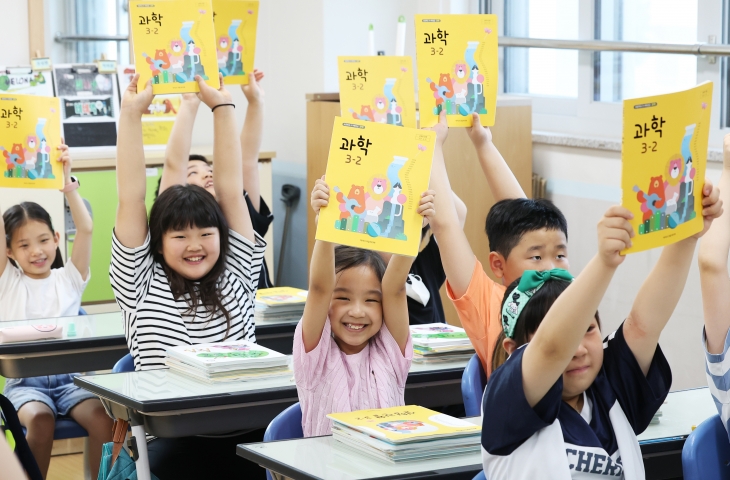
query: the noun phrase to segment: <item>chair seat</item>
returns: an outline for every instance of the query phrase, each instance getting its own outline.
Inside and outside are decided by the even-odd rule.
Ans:
[[[54,440],[60,440],[74,438],[80,438],[87,437],[88,435],[87,431],[71,418],[65,417],[58,417],[56,420],[54,434]],[[27,430],[24,426],[23,431],[27,436]]]

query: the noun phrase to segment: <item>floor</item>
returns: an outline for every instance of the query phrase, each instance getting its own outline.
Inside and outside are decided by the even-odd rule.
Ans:
[[[52,457],[47,478],[47,480],[83,480],[83,453],[78,453],[76,454],[60,455]]]

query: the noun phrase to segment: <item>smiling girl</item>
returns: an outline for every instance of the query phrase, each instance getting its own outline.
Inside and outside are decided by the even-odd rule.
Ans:
[[[293,354],[295,378],[302,411],[302,424],[305,437],[331,434],[331,422],[325,415],[332,413],[403,405],[405,383],[410,367],[413,351],[410,334],[406,290],[406,279],[414,258],[394,255],[387,266],[377,252],[316,241],[310,264],[309,292],[303,316],[295,331]],[[329,188],[321,178],[316,182],[311,198],[312,208],[317,212],[329,203]],[[427,191],[421,195],[418,213],[427,218],[433,215],[433,192]]]

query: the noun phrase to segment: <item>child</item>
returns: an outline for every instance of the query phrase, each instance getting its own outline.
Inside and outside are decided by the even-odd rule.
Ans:
[[[137,371],[164,367],[166,348],[181,345],[243,339],[254,341],[253,302],[266,243],[253,229],[244,198],[240,144],[237,140],[234,107],[221,79],[221,90],[212,89],[197,75],[201,100],[212,109],[214,118],[214,152],[218,174],[215,178],[215,198],[198,185],[174,185],[164,190],[152,207],[148,224],[145,203],[145,168],[141,118],[153,99],[151,82],[137,91],[137,74],[123,94],[120,116],[117,150],[117,172],[119,200],[113,240],[110,276],[116,299],[123,312],[126,337]],[[188,475],[204,477],[209,464],[215,465],[221,479],[241,475],[242,466],[235,454],[235,444],[246,440],[239,435],[222,440],[194,437],[183,439],[156,439],[148,448],[151,470],[161,478],[184,478]],[[185,462],[192,450],[206,462]],[[263,476],[263,470],[255,466],[256,471]]]
[[[244,196],[254,229],[261,237],[265,236],[274,216],[260,194],[258,159],[263,133],[263,113],[264,93],[258,82],[264,78],[263,72],[255,70],[249,76],[249,84],[240,86],[248,102],[245,123],[240,135],[243,169]],[[155,198],[169,186],[191,184],[201,186],[215,196],[213,181],[213,168],[205,156],[190,153],[193,128],[200,101],[195,93],[182,94],[182,103],[177,115],[166,149],[165,163]],[[265,260],[264,259],[259,279],[258,288],[270,288],[274,286],[270,278]]]
[[[713,224],[703,239],[699,249],[699,263],[705,326],[703,334],[703,341],[705,349],[707,378],[710,390],[723,423],[727,429],[730,416],[730,399],[727,392],[730,388],[728,384],[725,364],[730,340],[728,333],[730,326],[730,295],[730,278],[728,274],[728,253],[730,249],[730,212],[726,209]],[[720,194],[725,208],[730,208],[730,133],[724,137],[723,156],[723,169],[719,184]]]
[[[7,255],[0,255],[0,321],[43,318],[52,318],[78,315],[82,294],[89,280],[92,237],[92,220],[77,190],[79,182],[70,175],[72,162],[66,145],[61,145],[59,161],[63,163],[65,186],[63,190],[77,230],[71,259],[64,265],[59,248],[60,234],[54,230],[49,213],[35,202],[25,202],[7,209],[0,220],[0,235],[6,238]],[[16,379],[7,379],[4,393],[17,410],[20,421],[27,429],[27,441],[45,479],[49,467],[56,416],[70,416],[89,433],[87,458],[89,470],[93,477],[97,477],[101,456],[102,444],[111,440],[111,422],[100,401],[92,394],[73,385],[73,375],[66,374]]]
[[[642,456],[636,436],[644,431],[668,394],[672,379],[669,365],[658,345],[660,334],[671,316],[684,288],[697,240],[721,211],[718,190],[706,183],[703,193],[705,229],[697,235],[665,247],[657,263],[638,292],[630,313],[618,330],[602,341],[597,309],[617,268],[625,260],[620,251],[630,246],[634,233],[629,221],[633,215],[623,207],[611,207],[598,225],[598,252],[575,281],[566,270],[527,271],[507,288],[502,308],[502,323],[506,338],[502,346],[511,356],[493,373],[484,392],[483,407],[482,452],[485,476],[491,480],[516,479],[622,478],[636,480],[645,478]]]
[[[500,200],[492,208],[487,216],[486,229],[490,250],[489,260],[492,271],[504,283],[497,283],[487,276],[482,265],[476,258],[463,231],[458,222],[451,196],[447,194],[451,189],[445,167],[442,147],[448,133],[445,116],[442,112],[439,123],[433,128],[437,133],[437,144],[432,171],[432,187],[436,193],[437,213],[431,226],[438,241],[442,260],[447,279],[447,292],[488,376],[492,370],[491,365],[495,342],[501,332],[500,321],[500,308],[506,285],[512,283],[526,269],[545,270],[553,268],[568,269],[567,248],[567,223],[561,212],[548,200],[527,200],[521,187],[493,143],[490,130],[481,126],[478,114],[473,114],[473,127],[466,129],[476,148],[481,165],[495,199]]]
[[[404,389],[413,353],[408,320],[405,281],[414,258],[394,255],[386,266],[377,252],[316,241],[312,254],[308,297],[302,319],[296,327],[293,349],[294,372],[302,411],[302,425],[305,437],[331,434],[331,423],[326,414],[374,408],[385,408],[404,404]],[[312,208],[317,212],[329,203],[329,189],[323,178],[316,182],[311,198]],[[433,215],[433,191],[422,193],[418,213],[427,218]]]

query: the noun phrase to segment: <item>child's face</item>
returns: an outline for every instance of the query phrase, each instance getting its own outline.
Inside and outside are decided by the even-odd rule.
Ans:
[[[212,270],[220,255],[220,233],[218,228],[212,227],[204,228],[191,227],[178,231],[171,230],[164,233],[162,240],[162,255],[167,265],[178,274],[189,280],[199,280]]]
[[[567,401],[574,399],[588,389],[595,379],[603,363],[603,343],[600,329],[595,318],[588,329],[581,343],[563,374],[563,399]]]
[[[560,230],[541,229],[525,233],[517,244],[502,262],[502,275],[504,284],[508,285],[521,276],[525,270],[533,270],[542,271],[557,268],[569,270],[567,247],[567,240],[564,233]]]
[[[199,186],[205,189],[215,197],[215,192],[213,184],[213,168],[205,162],[197,160],[192,160],[188,162],[187,171],[187,183],[190,184]]]
[[[55,258],[60,236],[57,232],[53,232],[46,223],[30,219],[13,233],[11,241],[11,247],[7,251],[7,257],[14,259],[27,276],[34,279],[47,278],[50,274],[51,266]]]
[[[381,283],[375,273],[370,267],[363,265],[342,271],[337,276],[336,284],[332,297],[329,310],[329,317],[334,338],[341,350],[347,354],[359,353],[367,344],[370,338],[380,330],[383,320]]]

